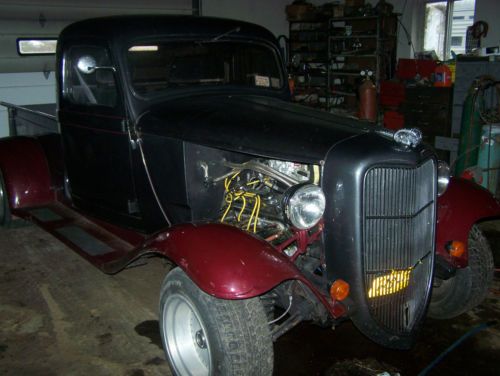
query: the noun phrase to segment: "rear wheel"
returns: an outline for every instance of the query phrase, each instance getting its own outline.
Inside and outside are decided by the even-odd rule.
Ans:
[[[11,215],[9,206],[7,193],[5,183],[3,177],[2,171],[0,169],[0,227],[6,227],[10,224],[11,220]]]
[[[213,297],[200,290],[181,269],[177,268],[169,272],[162,285],[160,300],[160,328],[163,345],[173,371],[177,375],[271,375],[273,367],[273,346],[264,310],[258,298],[239,300],[224,300]]]
[[[455,317],[473,308],[481,303],[484,299],[492,282],[493,276],[493,259],[491,250],[487,240],[477,226],[473,226],[469,234],[468,247],[469,265],[465,268],[457,270],[456,275],[452,278],[445,280],[435,279],[429,310],[429,316],[438,319],[447,319]]]

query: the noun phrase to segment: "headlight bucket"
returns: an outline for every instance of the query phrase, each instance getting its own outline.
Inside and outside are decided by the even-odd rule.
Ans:
[[[450,179],[450,169],[449,165],[445,162],[440,160],[437,165],[437,190],[438,196],[441,196],[446,190],[448,186]]]
[[[305,183],[306,184],[299,184],[292,187],[285,192],[283,205],[285,218],[287,219],[292,226],[300,230],[306,230],[315,226],[323,216],[325,208],[325,196],[321,188],[317,185]]]

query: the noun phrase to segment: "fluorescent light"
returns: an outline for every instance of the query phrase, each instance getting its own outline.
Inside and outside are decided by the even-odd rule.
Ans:
[[[136,46],[130,47],[128,51],[131,52],[135,52],[154,51],[158,51],[158,46],[156,45],[138,45],[140,46]]]
[[[57,39],[18,39],[17,41],[18,47],[18,51],[20,55],[34,55],[55,54],[56,52]]]

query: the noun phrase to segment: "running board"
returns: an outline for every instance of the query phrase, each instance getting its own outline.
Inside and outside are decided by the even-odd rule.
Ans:
[[[92,264],[109,274],[116,273],[141,256],[143,252],[141,247],[144,237],[128,230],[120,229],[121,234],[127,232],[134,236],[141,241],[134,245],[93,222],[78,212],[60,203],[52,203],[46,206],[14,210],[14,214],[26,220],[30,220],[51,234],[78,253]]]

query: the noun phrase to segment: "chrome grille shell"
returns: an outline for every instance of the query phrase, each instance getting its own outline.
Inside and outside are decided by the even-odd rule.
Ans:
[[[399,335],[403,335],[412,332],[416,324],[420,322],[425,311],[432,277],[435,232],[436,194],[436,168],[433,158],[414,168],[406,167],[379,166],[369,169],[364,177],[363,198],[363,263],[366,298],[373,318],[385,329]],[[411,269],[408,286],[396,292],[375,297],[369,297],[368,292],[377,278],[386,276],[393,272],[400,272]]]
[[[349,317],[358,329],[375,342],[391,348],[408,349],[413,345],[418,331],[422,324],[430,295],[434,252],[421,261],[427,265],[420,265],[413,270],[410,283],[418,282],[419,294],[405,295],[396,301],[389,295],[373,301],[368,295],[370,280],[367,271],[379,272],[384,268],[388,274],[393,269],[409,267],[414,258],[417,263],[419,253],[395,252],[406,244],[413,244],[406,249],[420,249],[419,243],[427,245],[434,242],[435,197],[424,215],[419,215],[415,209],[416,203],[434,194],[436,177],[436,157],[432,149],[423,143],[414,148],[404,147],[374,132],[352,138],[332,147],[325,160],[321,183],[327,200],[324,218],[324,235],[326,270],[329,283],[341,278],[350,284],[350,297],[342,302],[347,308]],[[427,224],[425,234],[412,228],[425,219]],[[422,183],[428,190],[417,188]],[[398,191],[407,193],[403,196],[397,196]],[[375,178],[385,180],[385,186]],[[387,305],[394,305],[390,310]]]

